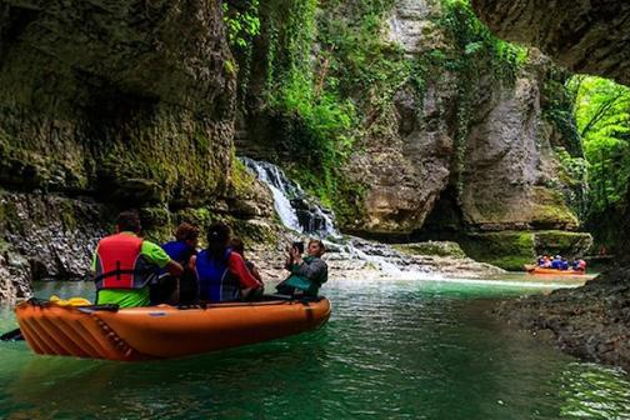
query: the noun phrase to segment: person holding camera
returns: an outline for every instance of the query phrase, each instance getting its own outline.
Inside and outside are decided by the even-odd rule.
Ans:
[[[328,280],[328,266],[321,258],[326,250],[322,241],[317,239],[311,239],[308,244],[307,252],[307,256],[303,257],[303,243],[299,242],[293,244],[289,251],[286,262],[285,267],[291,273],[288,278],[277,286],[277,291],[282,294],[293,295],[317,296],[319,290],[322,284]]]

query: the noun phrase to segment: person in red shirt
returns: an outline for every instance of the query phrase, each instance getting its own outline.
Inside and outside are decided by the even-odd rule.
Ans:
[[[249,271],[258,281],[262,282],[262,278],[255,264],[251,261],[246,258],[244,247],[245,249],[244,243],[240,238],[236,237],[231,239],[230,246],[234,252],[236,252],[242,256]]]
[[[248,299],[261,295],[264,288],[263,283],[254,277],[248,269],[242,256],[229,247],[231,234],[230,228],[222,222],[216,222],[209,227],[207,234],[208,247],[191,258],[189,266],[195,273],[199,288],[199,299],[208,302],[221,302]]]

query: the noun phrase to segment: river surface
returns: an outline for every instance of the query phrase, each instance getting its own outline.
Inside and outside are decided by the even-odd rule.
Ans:
[[[367,417],[378,418],[483,419],[630,418],[630,380],[622,371],[579,361],[522,332],[514,331],[487,313],[497,299],[544,292],[571,282],[534,279],[524,276],[509,276],[490,282],[481,281],[375,280],[331,280],[322,290],[333,302],[333,314],[327,326],[317,331],[267,343],[178,360],[127,363],[32,355],[24,342],[0,344],[0,418],[205,418],[320,418],[333,419]],[[82,283],[38,284],[38,297],[83,295],[91,297],[91,285]],[[0,332],[16,326],[11,309],[0,308]]]

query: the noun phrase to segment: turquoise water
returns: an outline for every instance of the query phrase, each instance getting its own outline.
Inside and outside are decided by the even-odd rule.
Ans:
[[[621,370],[580,362],[493,319],[487,312],[497,299],[529,293],[547,292],[553,287],[570,285],[570,280],[541,280],[512,275],[492,282],[467,281],[385,280],[333,280],[324,288],[334,305],[331,320],[323,329],[282,340],[178,360],[130,363],[34,356],[24,343],[0,343],[0,418],[88,418],[97,416],[108,418],[335,418],[520,419],[591,418],[630,418],[630,380]],[[40,297],[55,293],[65,297],[88,294],[90,285],[79,283],[38,285]],[[10,309],[4,307],[0,313],[1,332],[15,325]]]

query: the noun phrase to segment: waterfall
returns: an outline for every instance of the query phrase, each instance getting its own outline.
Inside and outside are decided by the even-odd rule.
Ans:
[[[261,181],[269,187],[273,195],[275,209],[283,224],[290,229],[301,233],[318,236],[323,238],[328,236],[339,237],[340,233],[336,230],[331,212],[325,209],[312,198],[308,196],[298,184],[290,180],[280,168],[268,162],[254,160],[246,157],[239,158],[247,168]]]
[[[282,223],[288,228],[298,233],[319,237],[323,239],[329,254],[328,261],[360,261],[376,268],[386,275],[400,279],[403,274],[408,278],[425,278],[428,274],[435,280],[436,274],[438,257],[430,256],[426,257],[407,255],[396,250],[389,245],[349,236],[342,236],[335,227],[333,215],[331,211],[324,208],[313,198],[308,196],[298,184],[288,178],[280,168],[268,162],[254,160],[246,157],[240,157],[241,161],[258,179],[269,187],[273,195],[275,209]],[[471,269],[482,270],[486,275],[490,270],[472,261],[463,261]],[[456,266],[451,271],[443,267],[442,271],[449,272],[458,271]],[[446,261],[449,266],[453,265],[454,261]],[[476,276],[473,272],[466,274]]]

